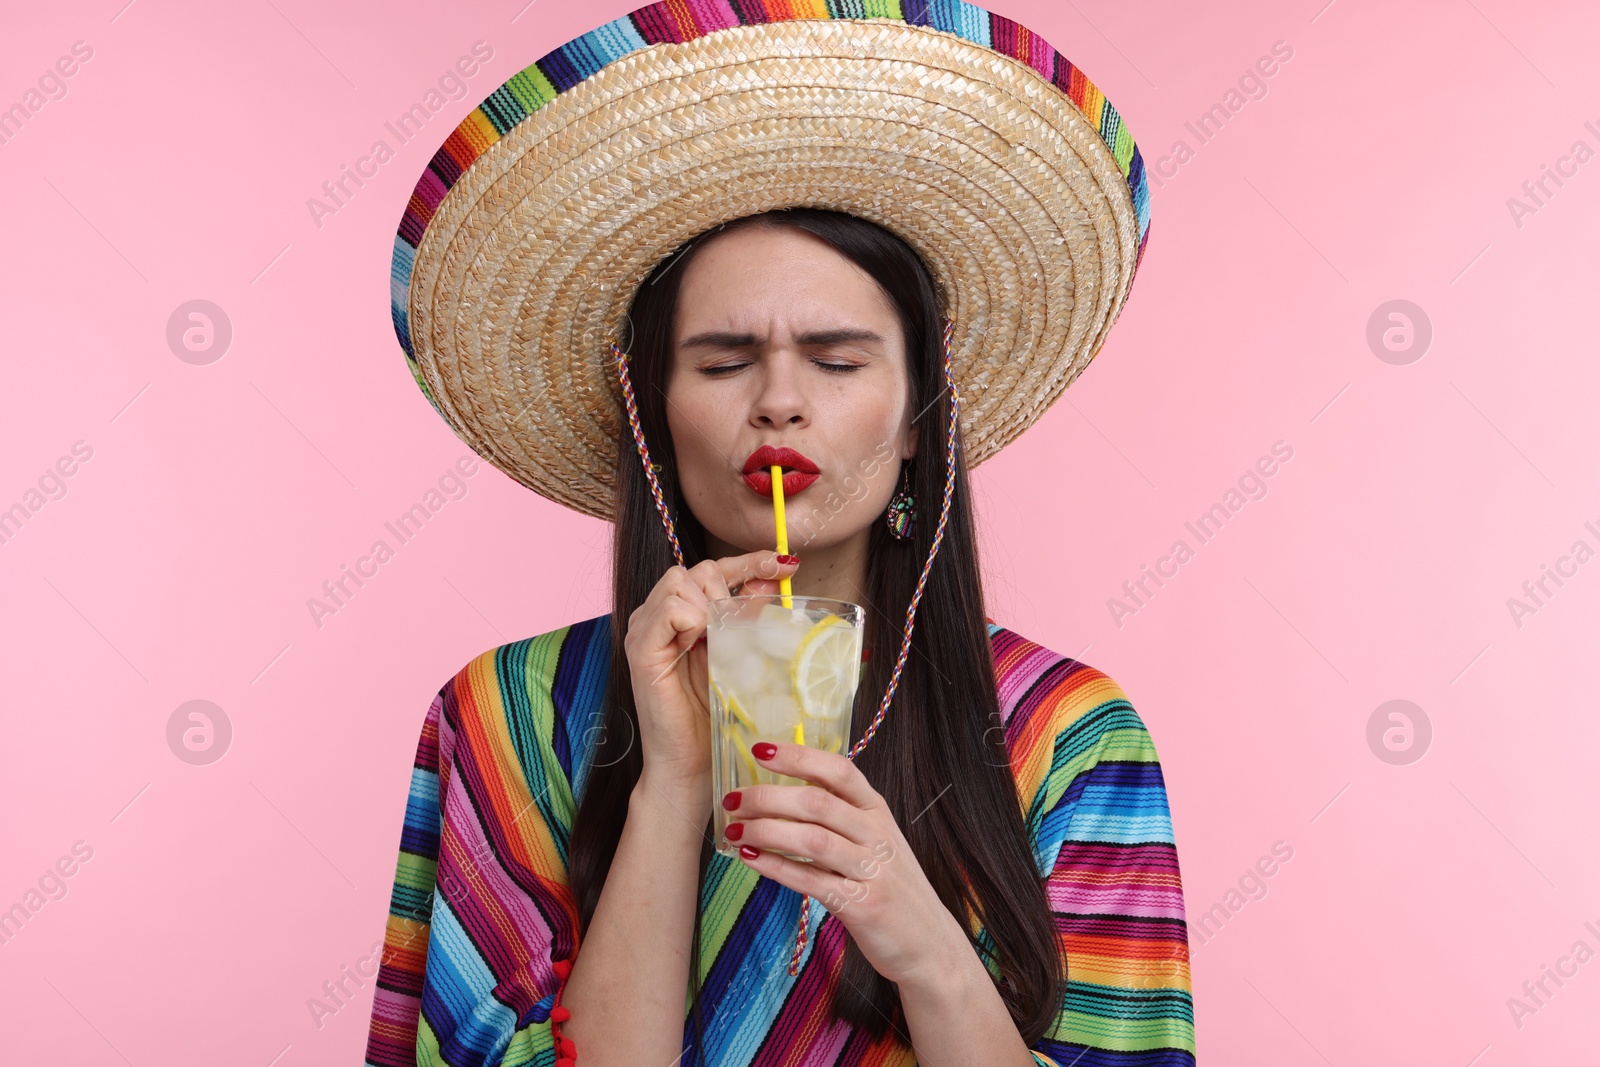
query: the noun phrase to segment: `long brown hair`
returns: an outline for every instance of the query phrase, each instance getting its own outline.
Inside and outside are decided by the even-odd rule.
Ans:
[[[854,761],[886,802],[938,896],[965,931],[970,908],[985,930],[974,951],[999,962],[999,992],[1027,1045],[1041,1037],[1059,1010],[1065,976],[1053,922],[1035,864],[1001,732],[990,639],[987,630],[967,477],[958,438],[956,476],[946,532],[918,609],[912,643],[894,699],[877,733]],[[865,640],[872,653],[854,705],[852,741],[860,737],[878,709],[903,638],[904,615],[930,547],[945,481],[944,456],[950,401],[942,376],[942,317],[934,279],[915,250],[887,230],[855,216],[821,209],[793,208],[746,217],[701,234],[663,261],[636,291],[624,339],[645,437],[689,567],[706,558],[704,529],[678,495],[664,394],[673,357],[673,326],[680,281],[689,260],[709,237],[748,225],[790,226],[820,238],[871,275],[890,297],[904,330],[911,408],[920,423],[918,459],[910,464],[911,491],[920,512],[910,540],[895,540],[881,521],[872,525],[864,600],[870,605]],[[631,438],[623,434],[617,463],[610,672],[603,730],[570,835],[569,874],[584,931],[592,917],[624,826],[630,794],[642,771],[631,679],[623,643],[627,620],[675,560]],[[832,1003],[833,1016],[879,1039],[891,1025],[909,1045],[896,987],[876,972],[847,933],[842,971]],[[700,911],[698,907],[691,950],[692,1018],[700,1032]],[[709,823],[702,844],[697,901],[701,899],[712,843]]]

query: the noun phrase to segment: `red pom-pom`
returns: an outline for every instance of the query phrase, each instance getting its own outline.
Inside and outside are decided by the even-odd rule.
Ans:
[[[554,962],[553,969],[557,976],[564,982],[569,976],[571,971],[572,965],[569,960],[560,960]]]
[[[551,1010],[550,1017],[553,1021],[559,1023],[567,1021],[570,1017],[570,1012],[566,1007],[558,1005]]]
[[[568,1057],[561,1057],[556,1060],[555,1067],[575,1067],[575,1059]]]
[[[564,1037],[559,1040],[558,1051],[565,1057],[575,1059],[576,1052],[575,1046],[571,1040]]]

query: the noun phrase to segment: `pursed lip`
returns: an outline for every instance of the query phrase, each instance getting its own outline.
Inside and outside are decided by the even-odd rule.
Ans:
[[[751,453],[743,465],[741,472],[747,474],[776,465],[805,473],[816,474],[820,473],[819,468],[808,458],[790,447],[776,447],[764,444]]]
[[[775,465],[786,468],[782,476],[783,491],[786,499],[802,491],[820,478],[820,469],[808,458],[792,448],[762,445],[748,457],[742,469],[743,480],[752,491],[764,497],[772,497],[771,467]]]

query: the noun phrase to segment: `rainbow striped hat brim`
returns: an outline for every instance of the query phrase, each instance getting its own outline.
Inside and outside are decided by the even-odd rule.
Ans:
[[[617,341],[635,287],[682,242],[722,222],[775,208],[812,205],[861,215],[901,236],[928,261],[955,329],[952,340],[966,461],[975,467],[1028,427],[1090,363],[1123,308],[1149,234],[1149,195],[1142,158],[1118,112],[1069,59],[1025,26],[961,0],[673,0],[639,8],[548,53],[497,88],[449,134],[416,185],[397,233],[392,264],[392,320],[412,374],[435,408],[476,452],[525,486],[587,514],[610,519],[615,467],[626,424],[608,342]]]

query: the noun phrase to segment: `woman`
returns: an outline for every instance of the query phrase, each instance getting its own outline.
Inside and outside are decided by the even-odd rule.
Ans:
[[[694,209],[716,222],[677,242],[668,223],[620,286],[608,267],[501,266],[541,285],[509,284],[460,248],[493,248],[492,232],[540,233],[546,258],[571,249],[511,206],[474,224],[486,192],[525,180],[509,151],[462,170],[414,246],[400,333],[428,396],[478,451],[545,495],[615,520],[612,612],[481,654],[445,684],[429,709],[417,755],[367,1053],[368,1064],[571,1063],[625,1064],[1192,1064],[1194,1047],[1181,887],[1161,769],[1140,719],[1111,678],[1005,630],[984,614],[965,467],[1018,433],[1094,353],[1133,273],[1087,278],[1082,232],[1062,238],[1074,297],[1099,307],[1103,325],[1071,345],[1043,343],[1053,375],[955,362],[949,293],[958,255],[934,240],[931,263],[895,231],[927,238],[937,224],[869,222],[870,200],[850,212],[793,207],[741,212],[738,196]],[[757,745],[753,756],[811,786],[764,785],[713,798],[703,636],[710,599],[775,590],[789,576],[796,594],[851,600],[868,608],[867,649],[848,756],[790,744]],[[555,437],[582,420],[584,365],[550,337],[585,335],[583,302],[620,327],[612,355],[626,428],[613,421],[611,452]],[[794,449],[816,475],[789,503],[790,558],[771,551],[771,488],[743,470],[761,445]],[[996,377],[1035,401],[1008,429],[961,419],[966,404],[1009,395]],[[1007,333],[1022,312],[968,301],[967,341]],[[712,851],[712,803],[734,811],[739,860]],[[609,458],[601,507],[573,474]],[[552,140],[573,118],[552,112],[536,143],[571,168]],[[549,300],[537,313],[508,306],[541,286]],[[862,22],[878,56],[904,45]],[[659,4],[624,20],[638,33],[663,14]],[[995,271],[1017,274],[1015,246],[1003,257],[987,247]],[[615,152],[615,132],[600,131],[587,150]],[[487,288],[476,298],[457,282],[472,275]]]

